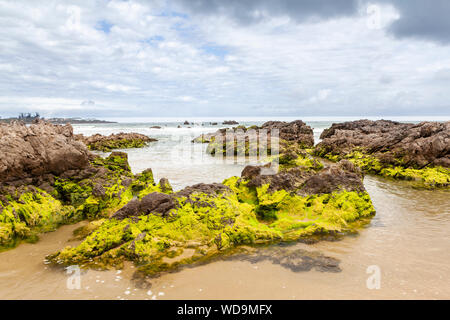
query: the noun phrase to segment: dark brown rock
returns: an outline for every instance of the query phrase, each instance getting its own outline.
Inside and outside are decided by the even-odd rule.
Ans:
[[[396,165],[400,164],[405,167],[421,168],[430,165],[450,167],[450,122],[424,122],[417,124],[402,123],[385,120],[372,121],[368,120],[359,120],[357,121],[334,124],[328,129],[324,130],[321,136],[322,142],[317,145],[316,150],[322,155],[330,153],[340,155],[346,155],[356,149],[360,149],[365,153],[375,156],[383,163]]]
[[[230,191],[229,187],[224,185],[220,183],[212,183],[210,184],[201,183],[190,186],[189,186],[183,189],[175,194],[177,197],[188,197],[194,193],[202,193],[212,195],[216,195],[225,193],[229,191]]]
[[[99,183],[98,183],[93,187],[92,192],[92,194],[97,197],[104,197],[106,193],[106,191],[104,187]]]
[[[339,190],[363,192],[365,191],[360,170],[357,168],[350,162],[346,160],[342,160],[336,165],[328,167],[307,179],[299,191],[299,194],[306,194],[310,195],[315,194],[320,194],[331,193]]]
[[[300,147],[306,147],[308,148],[314,146],[314,141],[313,130],[302,121],[300,120],[290,122],[274,121],[265,122],[261,127],[254,126],[247,128],[240,126],[232,128],[222,128],[213,133],[203,134],[192,140],[192,142],[203,143],[209,143],[213,141],[213,139],[226,143],[227,141],[234,142],[234,140],[241,141],[246,141],[247,144],[252,141],[248,149],[264,147],[272,149],[271,143],[278,142],[279,140],[281,149],[290,148],[295,144]],[[226,145],[225,149],[229,148],[233,149],[233,143],[227,143],[231,146]],[[267,134],[267,141],[262,139],[263,134]],[[259,146],[252,146],[252,144],[258,140]],[[219,145],[219,153],[223,151]],[[276,131],[278,131],[278,136],[276,135]],[[208,147],[207,152],[212,153],[210,152]]]
[[[279,130],[279,138],[291,142],[296,142],[306,147],[310,147],[314,146],[314,140],[313,131],[310,126],[307,126],[302,120],[296,120],[291,122],[271,121],[264,123],[261,128],[270,130],[277,129]]]
[[[247,186],[252,187],[261,187],[262,185],[269,184],[269,191],[276,191],[280,190],[293,191],[297,190],[313,173],[300,169],[302,168],[294,168],[276,173],[274,172],[267,166],[249,166],[245,167],[241,174],[242,179],[249,180]]]
[[[261,166],[255,166],[249,165],[245,167],[241,173],[241,177],[245,179],[251,179],[261,174]]]
[[[46,174],[59,175],[70,170],[81,170],[89,167],[89,152],[84,144],[75,140],[73,134],[73,130],[71,125],[55,125],[41,121],[29,126],[16,122],[9,124],[0,124],[0,181],[5,182],[22,179],[42,176]]]
[[[233,120],[226,120],[225,122],[224,120],[222,124],[225,125],[238,125],[239,123],[237,121]]]
[[[284,190],[297,193],[303,195],[319,194],[324,193],[329,193],[340,190],[353,191],[366,191],[362,182],[362,175],[360,169],[356,167],[350,162],[346,160],[342,160],[337,164],[332,165],[329,167],[317,172],[296,167],[273,174],[264,174],[265,167],[261,166],[248,166],[243,170],[241,175],[242,179],[248,180],[247,187],[260,187],[269,183],[269,191],[275,191]]]
[[[174,198],[170,195],[165,194],[157,192],[153,192],[143,197],[140,201],[136,199],[131,200],[130,202],[115,213],[112,217],[116,219],[124,219],[130,217],[135,217],[143,215],[154,214],[159,215],[165,217],[169,216],[169,212],[173,209],[177,207]]]
[[[159,182],[159,185],[162,191],[162,192],[166,193],[167,192],[172,191],[172,186],[170,184],[168,179],[166,178],[161,178]]]

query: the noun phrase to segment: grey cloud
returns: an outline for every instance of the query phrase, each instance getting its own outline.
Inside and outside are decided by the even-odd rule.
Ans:
[[[259,22],[269,16],[279,16],[286,15],[297,22],[313,19],[319,20],[355,14],[358,9],[358,0],[352,0],[280,0],[276,1],[268,0],[229,0],[225,1],[217,0],[177,0],[176,2],[189,11],[194,14],[214,14],[225,15],[242,24],[246,24]]]
[[[192,14],[219,15],[224,15],[242,24],[249,24],[259,22],[270,17],[286,15],[298,23],[311,20],[321,20],[343,16],[352,16],[358,13],[359,6],[374,2],[366,0],[253,0],[238,0],[176,0],[177,3]],[[450,1],[446,0],[374,0],[380,3],[393,5],[399,12],[400,18],[391,24],[387,31],[398,38],[412,37],[435,41],[446,44],[450,42]]]
[[[398,38],[407,38],[411,37],[435,41],[446,44],[450,43],[450,1],[446,0],[435,0],[431,1],[425,0],[390,0],[388,2],[394,5],[399,12],[400,18],[394,22],[389,26],[388,31]]]

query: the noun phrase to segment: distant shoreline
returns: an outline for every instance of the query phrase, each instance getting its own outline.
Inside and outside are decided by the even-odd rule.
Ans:
[[[25,123],[34,123],[32,122],[38,119],[40,119],[55,124],[68,124],[66,123],[75,124],[99,124],[118,123],[114,121],[101,120],[95,119],[91,119],[69,118],[50,118],[48,119],[44,118],[40,118],[20,119],[16,117],[14,118],[6,118],[4,119],[0,118],[0,123],[10,123],[14,121],[21,121]]]

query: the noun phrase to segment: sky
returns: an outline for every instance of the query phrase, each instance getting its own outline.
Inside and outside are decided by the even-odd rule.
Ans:
[[[128,117],[239,116],[252,117],[301,116],[450,116],[450,0],[279,0],[275,1],[263,0],[160,0],[150,1],[132,0],[0,1],[0,117],[14,116],[21,112],[39,112],[46,117],[85,117],[108,118]]]

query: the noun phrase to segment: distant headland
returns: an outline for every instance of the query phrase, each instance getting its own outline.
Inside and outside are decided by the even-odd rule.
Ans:
[[[33,114],[29,113],[20,113],[17,117],[3,118],[0,117],[0,123],[9,123],[15,121],[21,121],[25,123],[32,123],[38,120],[44,120],[56,124],[64,124],[68,123],[75,124],[87,124],[110,123],[116,123],[116,122],[94,119],[83,119],[78,117],[66,118],[57,117],[55,118],[45,118],[41,117],[37,112]]]

